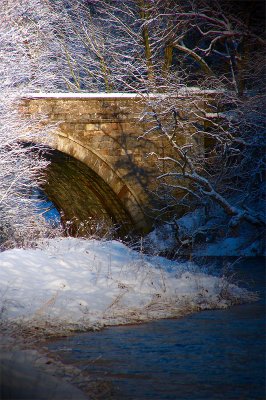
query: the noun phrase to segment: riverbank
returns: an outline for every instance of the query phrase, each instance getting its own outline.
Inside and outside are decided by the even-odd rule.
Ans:
[[[1,335],[0,340],[0,398],[3,400],[15,400],[19,399],[36,400],[88,400],[92,399],[78,388],[74,386],[76,380],[81,373],[77,368],[64,366],[62,362],[57,361],[49,356],[49,351],[44,347],[30,346],[24,341],[20,339]]]
[[[225,310],[207,310],[177,319],[160,320],[138,325],[110,327],[98,332],[77,334],[65,339],[54,340],[47,344],[49,349],[70,365],[75,365],[90,375],[109,382],[113,387],[115,400],[234,400],[262,400],[265,396],[265,288],[265,259],[255,257],[242,260],[235,269],[236,276],[245,286],[258,293],[260,299],[256,302],[234,306]],[[107,400],[103,396],[101,400]]]
[[[251,287],[245,287],[220,271],[212,271],[204,265],[199,266],[189,261],[185,262],[171,261],[161,257],[150,257],[136,252],[117,241],[109,242],[67,238],[50,242],[48,248],[32,250],[14,249],[0,254],[1,324],[1,332],[5,334],[1,343],[3,387],[3,399],[12,399],[11,386],[15,388],[21,386],[30,394],[38,382],[45,381],[50,393],[66,398],[60,388],[67,390],[70,396],[74,391],[65,389],[65,383],[73,385],[83,392],[78,395],[87,395],[89,399],[112,399],[112,386],[109,381],[103,381],[101,376],[92,377],[83,369],[62,363],[61,357],[49,350],[48,344],[64,336],[69,337],[83,332],[99,330],[104,327],[139,323],[171,317],[179,317],[203,310],[224,309],[233,305],[255,301],[258,297]],[[41,395],[43,386],[37,386],[37,393]],[[40,400],[34,395],[34,400]]]
[[[54,333],[58,335],[78,331],[96,330],[106,326],[140,323],[163,318],[175,318],[206,309],[223,309],[231,306],[256,300],[257,295],[235,283],[221,269],[211,270],[205,265],[200,266],[190,261],[172,261],[163,257],[151,256],[135,251],[118,241],[85,240],[74,238],[60,238],[51,240],[36,249],[12,249],[0,253],[0,321],[4,327],[10,325],[13,331],[17,328],[21,334],[29,332],[30,336],[50,335]]]
[[[40,340],[40,341],[25,340],[11,333],[11,335],[0,335],[0,400],[85,400],[112,399],[112,385],[82,372],[80,368],[63,363],[59,355],[50,351],[47,345],[47,341]],[[63,337],[57,337],[58,340]],[[55,336],[53,340],[57,340]]]
[[[27,396],[27,399],[39,400],[36,394],[40,393],[42,386],[35,392],[36,381],[45,381],[48,388],[41,395],[40,400],[69,399],[84,399],[101,400],[118,399],[129,400],[131,391],[137,390],[140,378],[129,370],[138,371],[143,360],[144,368],[141,387],[150,380],[148,370],[163,370],[166,375],[160,385],[164,387],[171,380],[176,368],[181,368],[182,353],[188,359],[187,351],[198,343],[204,343],[199,348],[200,352],[197,358],[201,365],[198,371],[209,368],[215,361],[215,356],[231,358],[234,353],[234,363],[245,354],[254,360],[258,360],[264,352],[259,347],[258,332],[263,336],[263,329],[255,326],[259,306],[264,300],[264,291],[263,264],[266,259],[249,258],[244,270],[237,269],[235,278],[251,290],[259,295],[259,302],[233,307],[227,310],[206,311],[188,315],[178,319],[165,320],[137,325],[110,327],[100,331],[87,333],[61,331],[59,336],[53,331],[30,328],[22,330],[22,326],[5,326],[6,335],[0,340],[1,366],[5,371],[0,376],[7,382],[15,388],[21,387],[22,392],[28,389],[28,395],[34,393],[33,397]],[[127,395],[118,394],[115,387],[121,385],[133,385]],[[239,355],[237,347],[245,338],[243,332],[247,332],[247,341],[243,341],[244,346]],[[204,364],[205,353],[212,357],[211,364]],[[168,365],[172,366],[175,359],[180,367],[173,366],[173,371],[167,371]],[[113,366],[109,357],[115,356],[119,358],[119,363],[115,362]],[[217,359],[220,369],[229,367],[228,362],[222,368],[221,359]],[[14,396],[4,396],[0,397],[4,400],[15,400]],[[191,363],[195,364],[195,355],[192,350]],[[201,331],[204,336],[199,341],[199,335]],[[199,379],[195,371],[194,381]],[[192,398],[184,394],[184,400]],[[218,341],[216,346],[211,340]],[[69,397],[64,396],[66,389]],[[171,348],[177,339],[177,345]],[[143,387],[143,393],[149,389]],[[25,389],[24,382],[29,384]],[[196,337],[192,337],[195,329]],[[181,376],[186,376],[184,370]],[[257,375],[263,375],[260,370]],[[245,397],[249,400],[253,397]],[[160,380],[156,377],[155,382]]]

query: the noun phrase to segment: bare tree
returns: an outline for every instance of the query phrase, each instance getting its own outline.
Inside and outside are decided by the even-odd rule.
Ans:
[[[41,147],[35,144],[45,132],[40,120],[36,121],[23,118],[18,111],[18,105],[20,98],[28,92],[45,89],[50,91],[55,81],[56,66],[54,63],[56,47],[55,41],[51,47],[54,19],[43,0],[24,0],[20,1],[2,0],[0,14],[0,71],[1,79],[0,86],[1,90],[0,97],[0,179],[1,183],[0,190],[0,245],[7,240],[18,240],[22,242],[31,237],[42,229],[45,220],[36,214],[36,200],[33,195],[33,191],[43,178],[43,172],[47,162],[41,157]]]
[[[176,37],[172,39],[172,48],[178,49],[179,63],[186,76],[184,83],[190,82],[197,83],[199,89],[186,86],[183,91],[177,90],[173,87],[170,68],[168,75],[164,77],[163,86],[168,89],[163,101],[148,100],[149,107],[146,118],[152,128],[145,134],[156,133],[166,138],[176,155],[164,157],[157,155],[161,171],[158,178],[162,183],[165,195],[164,202],[175,208],[177,197],[184,199],[194,199],[197,204],[209,204],[213,202],[219,205],[230,218],[229,227],[237,227],[242,220],[261,227],[265,224],[262,206],[263,190],[263,179],[265,172],[265,150],[263,137],[265,136],[265,90],[263,76],[265,53],[265,43],[258,25],[251,27],[245,22],[247,16],[240,12],[231,14],[226,2],[211,2],[199,1],[186,4],[183,9],[171,14],[172,19],[177,21],[177,29],[182,27]]]
[[[67,84],[72,90],[137,91],[143,96],[147,93],[147,110],[143,118],[149,126],[145,136],[158,135],[165,138],[172,149],[172,155],[167,157],[160,154],[150,156],[157,157],[160,171],[158,179],[164,189],[164,204],[175,208],[177,204],[208,204],[215,202],[231,217],[231,226],[235,226],[244,220],[256,225],[263,225],[262,217],[251,208],[261,197],[261,183],[265,167],[264,150],[261,144],[265,129],[263,74],[265,56],[265,42],[262,34],[264,21],[251,22],[259,16],[257,10],[229,1],[214,1],[130,0],[126,2],[114,1],[80,1],[73,3],[59,1],[60,7],[67,4],[62,22],[64,29],[61,38],[65,51]],[[151,92],[160,94],[157,99],[148,97]]]
[[[108,1],[100,0],[76,0],[72,2],[68,0],[58,0],[50,4],[59,13],[61,22],[57,27],[64,53],[64,75],[70,90],[102,90],[154,92],[169,92],[169,85],[193,85],[205,82],[208,89],[212,83],[217,87],[217,82],[224,88],[231,89],[241,95],[250,81],[251,72],[253,81],[261,76],[262,59],[261,50],[265,45],[260,27],[249,26],[253,10],[247,12],[245,7],[232,8],[236,2],[228,0],[210,2],[205,0],[190,1],[160,0],[129,0],[125,2],[117,0]],[[259,22],[263,30],[263,21]]]
[[[155,90],[161,75],[169,66],[171,57],[165,43],[170,28],[166,17],[160,15],[162,1],[129,0],[125,2],[117,1],[106,2],[102,0],[92,1],[77,0],[73,2],[66,0],[59,0],[52,5],[62,17],[58,30],[64,54],[64,66],[63,73],[69,90],[78,91],[86,90],[111,91],[137,91],[144,92]],[[171,0],[166,0],[164,9],[170,9],[175,3]]]

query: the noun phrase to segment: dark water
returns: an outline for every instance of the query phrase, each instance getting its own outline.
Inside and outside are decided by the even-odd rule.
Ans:
[[[257,303],[235,306],[226,310],[206,311],[175,320],[163,320],[141,325],[109,328],[99,333],[81,334],[66,340],[50,344],[49,349],[57,351],[65,362],[71,362],[95,377],[112,382],[115,389],[114,399],[155,400],[256,400],[265,399],[265,267],[263,258],[246,259],[241,265],[240,274],[243,279],[252,289],[260,292],[261,298]]]

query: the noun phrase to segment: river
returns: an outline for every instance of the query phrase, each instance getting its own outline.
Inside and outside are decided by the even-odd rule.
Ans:
[[[179,319],[161,320],[140,325],[111,327],[95,333],[78,334],[70,338],[50,343],[49,349],[59,355],[63,362],[73,364],[84,370],[96,379],[111,382],[113,389],[112,399],[119,400],[259,400],[265,399],[265,260],[261,258],[248,258],[242,262],[237,272],[244,285],[259,292],[260,300],[255,303],[236,306],[226,310],[211,310],[193,314]]]

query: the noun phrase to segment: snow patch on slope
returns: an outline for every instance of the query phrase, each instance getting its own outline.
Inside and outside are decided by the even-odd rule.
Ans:
[[[224,308],[236,303],[252,300],[254,296],[246,290],[229,283],[226,279],[202,273],[194,263],[177,263],[161,257],[150,257],[136,252],[117,241],[109,241],[85,240],[73,238],[51,239],[39,249],[14,249],[0,253],[0,308],[3,320],[16,321],[38,325],[47,322],[66,327],[73,324],[86,329],[96,326],[112,325],[145,321],[159,318],[174,317],[193,311],[211,308]]]

